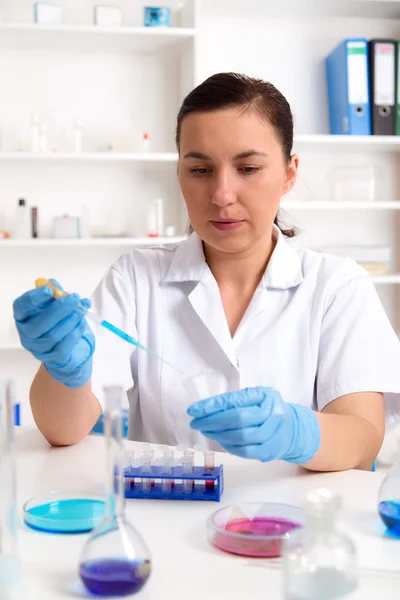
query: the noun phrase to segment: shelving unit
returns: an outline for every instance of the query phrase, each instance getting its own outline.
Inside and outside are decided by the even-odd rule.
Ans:
[[[294,211],[314,211],[312,210],[321,211],[361,210],[376,211],[395,211],[400,210],[400,201],[328,201],[330,200],[322,201],[287,201],[283,200],[281,204],[281,208],[287,211],[291,210]]]
[[[163,52],[183,48],[187,42],[193,40],[195,35],[195,29],[187,27],[159,28],[135,27],[101,27],[93,25],[44,25],[29,23],[5,23],[0,26],[0,47],[17,49],[28,48],[35,50],[50,49],[54,50],[83,51],[94,51],[107,52],[114,51],[137,52],[148,54]]]
[[[70,153],[59,152],[45,153],[14,152],[12,153],[0,153],[0,161],[17,161],[26,162],[30,161],[39,162],[82,162],[86,161],[95,162],[108,162],[151,163],[176,163],[178,158],[177,153],[171,152],[130,153],[110,152],[92,152]]]
[[[353,151],[357,150],[368,151],[396,152],[400,151],[400,137],[394,136],[354,136],[319,134],[304,135],[296,135],[295,142],[295,148],[303,150],[307,148],[319,150],[321,149],[329,149],[329,151]]]
[[[184,240],[186,236],[175,236],[173,237],[161,237],[155,238],[145,237],[91,238],[67,239],[41,238],[24,240],[22,239],[6,239],[0,240],[0,251],[6,251],[11,248],[42,248],[65,247],[75,247],[79,248],[92,247],[119,247],[123,248],[146,247],[156,246],[171,243],[176,243]]]
[[[299,135],[294,138],[294,150],[303,151],[307,150],[312,151],[328,150],[334,152],[353,152],[358,149],[367,152],[400,152],[400,137],[390,136],[354,136],[322,135]],[[0,152],[0,161],[47,161],[51,160],[70,161],[78,161],[82,160],[97,161],[166,162],[176,162],[178,158],[177,152],[122,153],[118,152],[92,152],[72,153],[58,152],[33,154],[29,152]]]

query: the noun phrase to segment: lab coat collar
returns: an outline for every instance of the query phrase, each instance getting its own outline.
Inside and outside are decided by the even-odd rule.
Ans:
[[[263,276],[262,283],[265,288],[284,289],[289,289],[298,286],[303,280],[303,275],[301,261],[296,251],[285,239],[283,235],[277,226],[273,224],[273,238],[276,242],[275,247],[270,259],[266,270]]]
[[[303,281],[303,277],[301,263],[296,251],[287,243],[279,229],[274,224],[273,229],[273,234],[276,244],[268,265],[262,279],[262,286],[266,288],[287,289],[297,286]],[[194,231],[185,241],[178,245],[175,251],[171,262],[164,278],[164,282],[200,281],[205,273],[208,269],[205,259],[202,242]]]
[[[204,254],[202,241],[194,231],[186,240],[178,245],[175,250],[169,267],[163,280],[168,282],[200,281],[207,267]]]

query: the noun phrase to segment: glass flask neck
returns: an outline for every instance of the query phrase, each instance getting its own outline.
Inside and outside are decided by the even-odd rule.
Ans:
[[[306,513],[306,525],[309,532],[316,536],[323,536],[328,533],[330,533],[336,529],[337,515],[329,511],[321,513],[320,511],[312,512],[311,511]]]
[[[9,381],[0,381],[0,479],[1,483],[0,502],[0,585],[5,576],[9,582],[13,575],[13,563],[17,568],[17,535],[16,498],[16,471],[14,451],[14,415],[15,393],[13,382]]]
[[[122,433],[122,415],[121,404],[122,388],[117,386],[103,388],[106,400],[105,423],[106,447],[106,468],[107,472],[106,481],[106,517],[110,519],[124,516],[125,505],[124,484],[123,442]]]

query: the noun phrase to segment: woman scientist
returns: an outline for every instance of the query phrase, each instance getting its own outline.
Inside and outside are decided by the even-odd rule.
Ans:
[[[290,105],[272,84],[230,72],[212,76],[186,96],[178,116],[176,138],[179,154],[178,177],[194,232],[183,243],[148,249],[135,249],[125,254],[111,266],[94,293],[92,301],[95,311],[192,376],[212,369],[214,386],[208,398],[192,403],[175,371],[142,351],[132,351],[132,346],[121,347],[116,362],[129,365],[129,438],[165,444],[207,444],[240,456],[266,461],[281,459],[303,465],[310,470],[327,471],[355,468],[370,469],[382,443],[384,432],[383,392],[400,392],[400,345],[380,303],[368,273],[354,262],[291,247],[285,240],[289,231],[280,231],[277,219],[280,200],[295,184],[299,157],[292,155],[293,123]],[[31,386],[31,406],[37,426],[53,446],[77,443],[90,431],[101,413],[93,372],[103,353],[85,319],[85,311],[90,303],[73,293],[55,301],[48,286],[27,292],[14,302],[14,314],[22,345],[43,362]]]

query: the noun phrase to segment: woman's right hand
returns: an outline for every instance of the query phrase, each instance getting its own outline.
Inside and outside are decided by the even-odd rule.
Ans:
[[[49,374],[55,379],[70,388],[80,388],[90,380],[92,372],[92,357],[95,347],[95,338],[85,318],[85,314],[90,306],[90,300],[80,298],[79,294],[69,294],[59,299],[53,298],[53,290],[48,286],[42,286],[29,291],[17,298],[13,304],[14,317],[22,346],[42,362]],[[61,289],[60,285],[55,280],[49,280]]]

